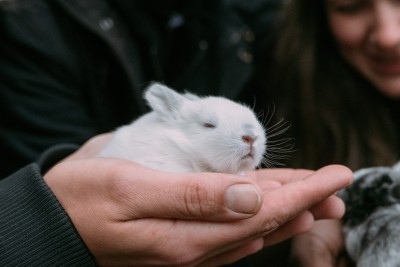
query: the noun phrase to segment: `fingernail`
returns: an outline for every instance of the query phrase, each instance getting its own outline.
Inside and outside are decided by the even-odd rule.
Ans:
[[[248,184],[236,184],[231,186],[226,190],[225,197],[226,204],[229,209],[235,212],[240,213],[251,214],[255,213],[258,209],[261,201],[261,197],[259,193],[256,188],[252,185]]]

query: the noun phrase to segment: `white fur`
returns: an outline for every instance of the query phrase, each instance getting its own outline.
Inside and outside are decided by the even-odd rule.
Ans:
[[[192,94],[179,94],[171,89],[159,83],[154,83],[145,91],[145,98],[153,111],[146,114],[130,124],[117,129],[109,143],[98,156],[105,157],[115,157],[128,159],[152,168],[160,170],[178,172],[200,172],[204,171],[232,173],[239,173],[256,168],[260,164],[266,149],[266,138],[264,129],[250,108],[221,97],[199,97]],[[250,137],[255,140],[251,146],[242,138]],[[250,149],[253,156],[248,156]],[[209,128],[212,124],[216,128]]]

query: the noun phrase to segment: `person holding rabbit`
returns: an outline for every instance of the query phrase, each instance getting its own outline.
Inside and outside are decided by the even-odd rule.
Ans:
[[[343,213],[343,202],[332,194],[352,181],[352,173],[343,166],[328,166],[315,171],[286,169],[250,171],[241,175],[237,174],[203,172],[178,173],[155,170],[125,159],[97,157],[110,138],[110,134],[101,135],[129,122],[150,111],[141,96],[151,81],[160,81],[180,91],[188,90],[199,95],[218,95],[239,101],[253,100],[253,92],[243,89],[253,71],[253,53],[269,31],[277,1],[212,1],[43,0],[1,0],[0,5],[0,149],[0,266],[49,266],[217,266],[232,263],[245,266],[248,260],[238,261],[255,252],[310,229],[315,219],[340,218]]]

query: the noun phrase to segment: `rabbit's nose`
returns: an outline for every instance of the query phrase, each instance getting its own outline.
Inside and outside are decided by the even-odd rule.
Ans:
[[[243,142],[245,142],[247,144],[252,145],[256,139],[257,137],[249,135],[243,135],[242,138]]]

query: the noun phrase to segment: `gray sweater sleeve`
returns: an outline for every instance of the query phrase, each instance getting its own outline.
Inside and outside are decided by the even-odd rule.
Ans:
[[[72,149],[65,146],[52,149],[44,154],[40,163],[33,163],[13,174],[7,178],[0,181],[0,266],[94,266],[95,264],[92,256],[80,237],[66,213],[52,192],[43,180],[42,169],[49,167],[54,163],[71,152]]]

